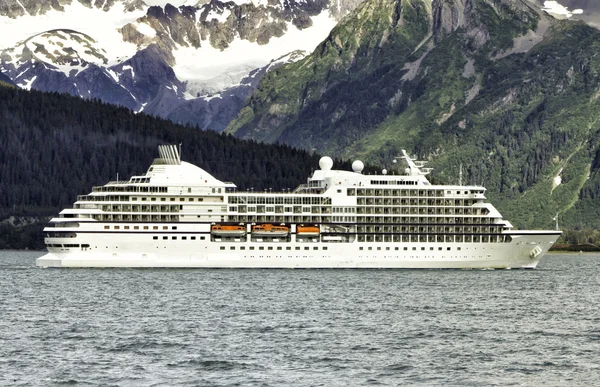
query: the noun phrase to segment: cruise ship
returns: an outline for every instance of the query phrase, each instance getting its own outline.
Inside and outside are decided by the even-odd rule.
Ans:
[[[90,194],[79,196],[72,207],[62,210],[44,229],[47,254],[37,259],[36,264],[41,267],[264,268],[459,268],[463,269],[534,268],[560,235],[560,231],[517,231],[485,197],[485,189],[478,186],[432,185],[426,177],[430,170],[421,162],[414,160],[402,151],[406,167],[401,173],[372,175],[362,174],[363,162],[356,160],[351,171],[335,170],[331,158],[323,157],[305,184],[286,192],[261,192],[237,191],[235,183],[220,181],[199,167],[182,161],[177,146],[160,145],[159,154],[145,174],[95,187]]]

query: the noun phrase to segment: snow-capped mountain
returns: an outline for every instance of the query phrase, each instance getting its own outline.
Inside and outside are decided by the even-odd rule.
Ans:
[[[207,3],[181,0],[172,4],[157,0],[143,2],[139,0],[4,0],[0,5],[0,25],[4,33],[0,35],[0,71],[21,87],[62,92],[87,98],[94,98],[152,114],[219,130],[226,126],[266,72],[286,61],[292,61],[302,57],[298,52],[311,51],[325,38],[338,21],[358,4],[359,0],[242,0],[224,2],[212,0]]]

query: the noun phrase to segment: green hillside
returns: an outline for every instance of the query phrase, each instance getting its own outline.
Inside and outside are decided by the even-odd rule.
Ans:
[[[446,1],[367,0],[337,26],[323,43],[303,61],[283,67],[265,77],[259,88],[227,131],[236,137],[288,144],[344,157],[358,157],[385,164],[403,148],[432,162],[435,182],[457,182],[460,165],[464,166],[465,182],[487,186],[489,199],[519,228],[547,228],[555,226],[553,219],[558,212],[561,225],[569,227],[600,227],[600,156],[599,152],[600,106],[600,31],[580,23],[553,20],[524,1],[501,2],[492,0]],[[553,190],[553,183],[560,174],[561,184]]]

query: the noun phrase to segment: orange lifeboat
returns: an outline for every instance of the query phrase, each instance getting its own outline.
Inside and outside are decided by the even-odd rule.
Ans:
[[[224,236],[230,237],[241,236],[245,235],[246,231],[245,226],[241,225],[211,225],[211,234],[218,236]]]
[[[252,233],[254,236],[265,237],[283,237],[288,235],[289,231],[289,227],[285,226],[278,226],[270,224],[263,224],[259,225],[252,226]]]
[[[320,234],[320,231],[319,227],[315,226],[299,226],[301,225],[297,226],[297,233],[298,235],[309,236],[316,236]]]

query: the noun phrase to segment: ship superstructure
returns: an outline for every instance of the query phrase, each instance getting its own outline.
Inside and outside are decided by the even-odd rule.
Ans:
[[[48,253],[37,260],[37,266],[54,267],[195,267],[218,268],[535,268],[539,261],[560,235],[560,231],[517,231],[485,198],[485,188],[476,186],[431,185],[426,176],[429,170],[402,151],[407,167],[404,174],[363,175],[363,163],[355,160],[352,171],[334,170],[331,158],[324,156],[308,181],[293,191],[279,192],[238,192],[234,183],[219,181],[201,168],[182,161],[176,146],[159,146],[160,155],[143,175],[93,188],[91,194],[79,196],[72,208],[63,210],[44,230]]]

